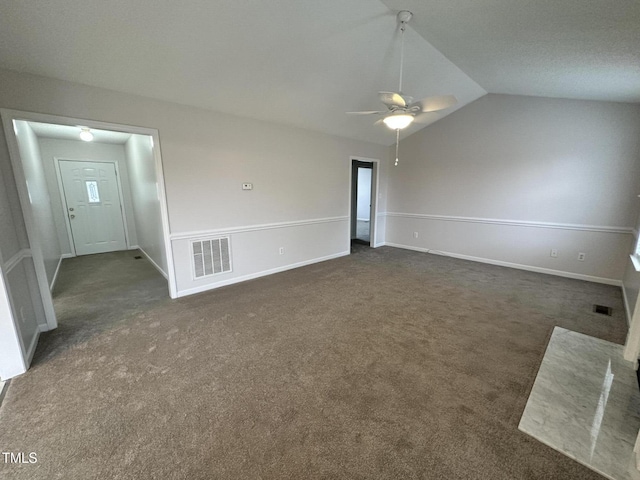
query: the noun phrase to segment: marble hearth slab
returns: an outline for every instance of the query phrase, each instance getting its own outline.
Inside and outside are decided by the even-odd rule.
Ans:
[[[640,393],[633,365],[623,359],[623,346],[557,327],[553,332],[519,425],[520,430],[605,476],[613,480],[640,480],[640,472],[636,469],[633,449],[640,426]]]

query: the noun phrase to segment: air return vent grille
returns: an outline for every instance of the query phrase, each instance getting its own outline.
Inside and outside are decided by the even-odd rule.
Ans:
[[[191,242],[192,257],[194,278],[200,278],[213,275],[230,272],[231,270],[230,242],[228,237],[222,237],[203,240],[197,240]]]

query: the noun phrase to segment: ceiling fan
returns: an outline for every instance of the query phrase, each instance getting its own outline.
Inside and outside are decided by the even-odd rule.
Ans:
[[[414,15],[409,11],[404,10],[397,13],[397,18],[400,24],[401,38],[401,54],[398,92],[379,92],[379,99],[386,106],[388,110],[375,111],[346,112],[351,115],[383,115],[382,119],[375,123],[383,123],[389,128],[396,131],[396,155],[395,166],[398,162],[399,132],[414,122],[419,123],[430,120],[430,113],[448,108],[458,103],[454,95],[432,96],[416,101],[411,97],[402,93],[404,53],[404,34],[407,24]]]

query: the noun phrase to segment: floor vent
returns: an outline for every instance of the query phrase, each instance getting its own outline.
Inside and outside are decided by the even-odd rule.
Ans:
[[[134,256],[134,259],[138,260],[136,259],[142,259],[142,256],[136,255],[138,256]]]
[[[600,305],[594,304],[593,307],[593,312],[604,315],[611,316],[612,314],[612,308],[607,306]]]
[[[218,274],[226,273],[232,270],[231,266],[230,243],[229,237],[222,237],[210,239],[191,241],[192,253],[193,274],[195,279]]]

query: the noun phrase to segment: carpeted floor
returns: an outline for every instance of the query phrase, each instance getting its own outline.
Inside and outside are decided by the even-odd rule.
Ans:
[[[64,260],[55,298],[61,328],[42,336],[31,370],[12,381],[0,410],[0,450],[37,453],[37,465],[0,465],[1,479],[472,479],[601,479],[598,475],[516,429],[549,337],[555,325],[622,344],[626,331],[620,288],[595,284],[386,247],[376,249],[358,248],[349,256],[174,301],[168,300],[165,282],[146,261],[125,252]],[[594,302],[614,307],[612,318],[590,312]]]

